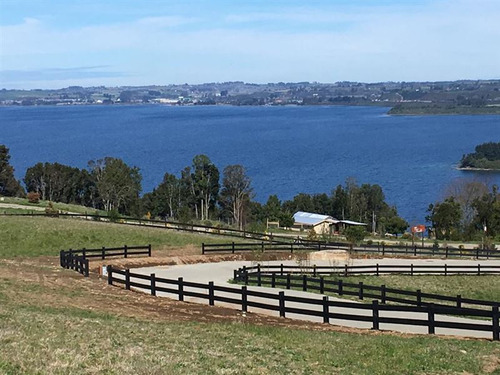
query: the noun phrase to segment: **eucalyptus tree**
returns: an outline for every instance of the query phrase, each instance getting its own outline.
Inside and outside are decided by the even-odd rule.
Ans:
[[[96,161],[90,161],[89,166],[92,176],[94,177],[98,193],[104,209],[107,211],[114,209],[124,213],[130,213],[132,207],[138,203],[141,186],[142,177],[138,168],[128,166],[123,160],[111,157],[107,157]]]
[[[247,175],[244,167],[240,165],[228,165],[223,172],[223,180],[220,198],[221,206],[231,214],[233,221],[238,227],[240,229],[242,229],[245,221],[245,215],[248,210],[252,193],[251,180]]]
[[[214,208],[217,201],[220,187],[219,180],[219,170],[206,155],[196,155],[193,160],[191,179],[192,193],[194,194],[195,202],[195,208],[197,215],[199,211],[199,219],[204,220],[208,220],[210,210]]]

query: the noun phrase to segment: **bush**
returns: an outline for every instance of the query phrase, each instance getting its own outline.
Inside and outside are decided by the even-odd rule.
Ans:
[[[364,227],[360,226],[349,226],[344,232],[344,234],[349,243],[353,245],[357,245],[361,243],[365,237],[366,233],[366,231]]]
[[[45,214],[49,216],[53,216],[56,217],[59,215],[59,211],[58,210],[54,208],[54,206],[52,202],[49,202],[46,208],[45,209]]]
[[[120,220],[120,215],[118,211],[115,209],[113,209],[109,211],[107,215],[110,222],[118,222],[119,218]]]
[[[318,236],[315,230],[313,228],[308,231],[307,239],[311,241],[316,241],[318,238]]]
[[[436,251],[438,250],[440,246],[438,240],[435,240],[433,244],[433,250]]]
[[[29,202],[29,203],[33,203],[38,204],[40,200],[40,194],[35,192],[30,192],[27,194],[27,198]]]

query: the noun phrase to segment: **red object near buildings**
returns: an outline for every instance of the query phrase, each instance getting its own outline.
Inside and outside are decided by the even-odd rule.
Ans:
[[[411,227],[411,232],[414,233],[421,233],[425,232],[426,228],[425,225],[418,225]]]

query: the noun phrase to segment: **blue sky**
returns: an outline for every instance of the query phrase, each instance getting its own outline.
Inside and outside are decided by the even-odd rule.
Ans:
[[[0,88],[57,88],[71,85],[98,86],[217,82],[240,80],[248,82],[309,81],[329,82],[344,81],[411,81],[500,78],[500,0],[322,0],[302,1],[184,0],[180,1],[156,0],[133,1],[129,0],[0,0]]]

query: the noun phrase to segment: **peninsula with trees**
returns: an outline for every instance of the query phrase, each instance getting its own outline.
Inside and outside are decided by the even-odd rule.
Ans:
[[[459,169],[464,170],[496,170],[500,171],[500,142],[496,143],[494,142],[489,142],[476,146],[474,153],[470,153],[462,157],[460,164]]]
[[[378,106],[390,108],[387,114],[394,115],[459,114],[500,114],[500,80],[462,80],[458,81],[428,82],[389,82],[367,83],[345,81],[332,83],[306,82],[286,82],[255,84],[238,81],[195,84],[181,84],[138,86],[108,87],[103,86],[93,87],[72,86],[65,88],[49,90],[42,89],[22,90],[4,88],[0,90],[0,106],[65,105],[93,105],[148,104],[181,106],[188,105],[280,106],[285,105],[314,106],[331,106],[335,105],[354,106]]]

